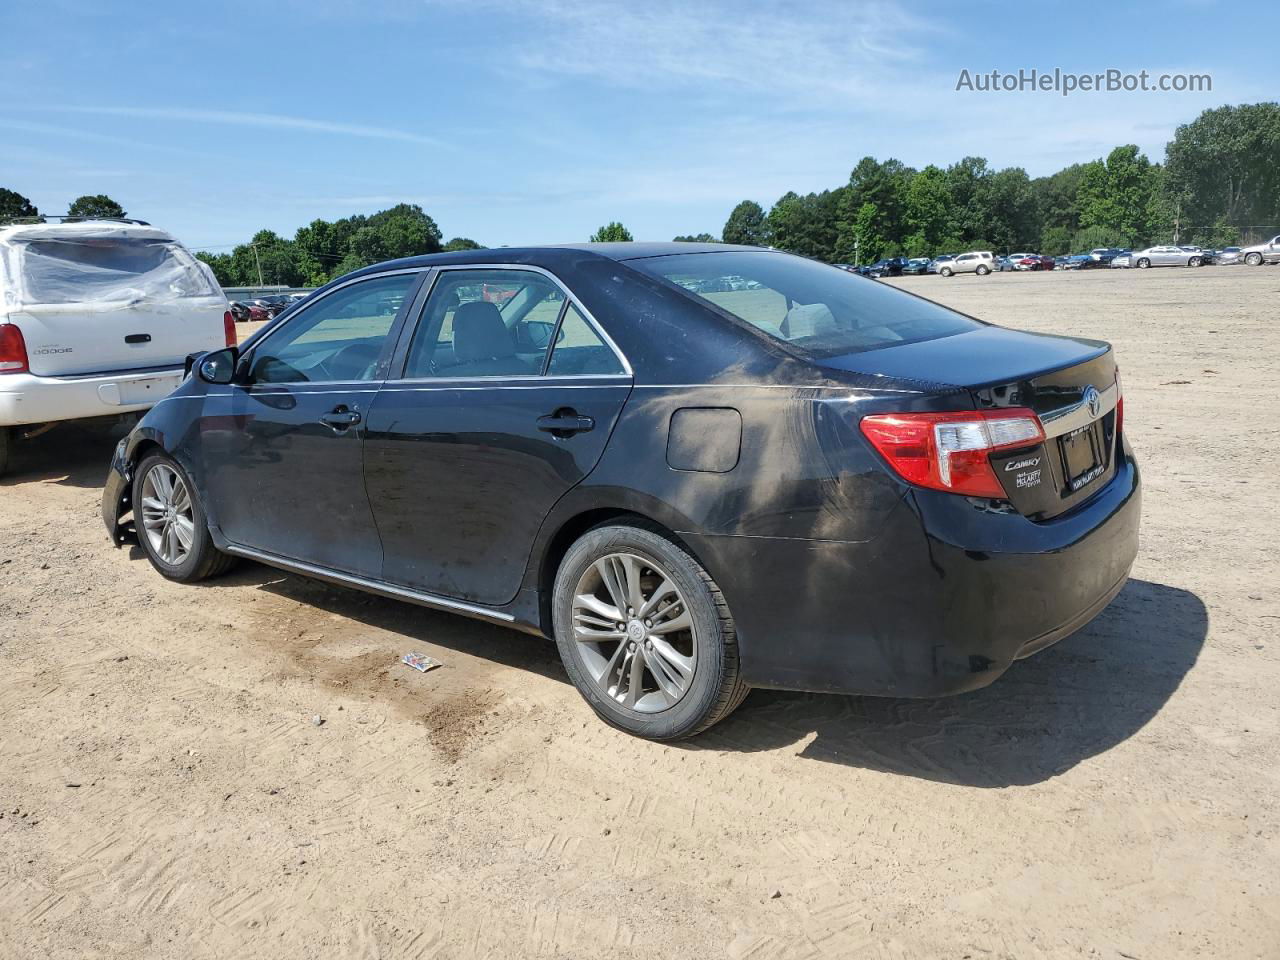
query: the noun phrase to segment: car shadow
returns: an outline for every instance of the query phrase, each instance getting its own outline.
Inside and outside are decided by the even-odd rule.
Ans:
[[[30,439],[12,439],[8,470],[0,479],[0,488],[35,482],[57,483],[84,488],[101,488],[106,479],[116,443],[132,428],[132,423],[98,424],[61,423],[47,432]]]
[[[766,751],[802,743],[798,757],[967,786],[1002,787],[1039,783],[1117,745],[1144,727],[1171,697],[1196,661],[1207,634],[1208,620],[1205,604],[1189,590],[1132,579],[1106,610],[1087,627],[1045,651],[1015,664],[992,685],[969,694],[930,700],[917,700],[753,691],[737,713],[684,747],[694,751]]]
[[[352,588],[342,587],[245,560],[226,575],[195,584],[197,588],[251,587],[346,618],[376,629],[399,635],[410,641],[432,644],[515,669],[528,671],[569,683],[554,643],[498,625],[401,601],[387,599]],[[138,546],[130,545],[129,558],[146,562],[145,556]],[[407,646],[405,652],[412,652],[412,646]]]
[[[673,745],[689,751],[761,752],[802,744],[797,757],[948,783],[987,788],[1035,784],[1057,775],[1133,736],[1159,712],[1197,661],[1209,627],[1206,608],[1194,592],[1141,580],[1131,580],[1108,608],[1084,629],[1045,651],[1018,663],[989,687],[955,697],[921,700],[792,693],[756,689],[733,715],[699,737]],[[226,575],[197,585],[207,589],[248,586],[383,630],[568,684],[555,644],[500,626],[344,588],[247,561]],[[134,545],[130,558],[145,561],[142,551]]]

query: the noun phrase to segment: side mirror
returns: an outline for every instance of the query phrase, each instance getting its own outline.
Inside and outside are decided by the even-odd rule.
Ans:
[[[233,380],[235,375],[238,356],[236,348],[228,348],[205,354],[200,360],[196,367],[196,371],[201,380],[211,384],[230,384]]]

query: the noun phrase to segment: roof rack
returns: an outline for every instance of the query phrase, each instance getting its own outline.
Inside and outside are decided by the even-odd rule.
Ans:
[[[134,218],[84,215],[59,215],[39,214],[34,216],[0,217],[0,226],[17,225],[32,225],[46,223],[53,221],[64,223],[95,221],[117,222],[142,226],[152,226],[149,222]]]

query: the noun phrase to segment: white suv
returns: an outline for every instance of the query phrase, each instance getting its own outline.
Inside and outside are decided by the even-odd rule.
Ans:
[[[989,251],[974,251],[958,255],[952,260],[940,266],[938,271],[941,276],[948,277],[958,273],[974,273],[981,276],[991,273],[994,268],[994,254]]]
[[[136,221],[90,220],[60,223],[35,223],[0,226],[0,474],[6,470],[11,443],[20,429],[70,420],[113,417],[150,408],[183,380],[185,356],[194,352],[221,349],[236,342],[235,324],[227,302],[210,269],[167,233]]]

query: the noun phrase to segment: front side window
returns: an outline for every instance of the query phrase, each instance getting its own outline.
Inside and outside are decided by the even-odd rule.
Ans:
[[[830,356],[940,338],[981,328],[984,324],[931,302],[899,290],[805,258],[763,251],[672,255],[627,261],[627,266],[673,283],[690,296],[707,302],[771,336],[813,356]],[[725,290],[724,278],[733,277],[738,284]]]
[[[387,336],[402,305],[418,278],[417,273],[405,273],[360,281],[329,294],[287,320],[282,328],[273,333],[253,352],[251,379],[257,383],[373,380]]]

